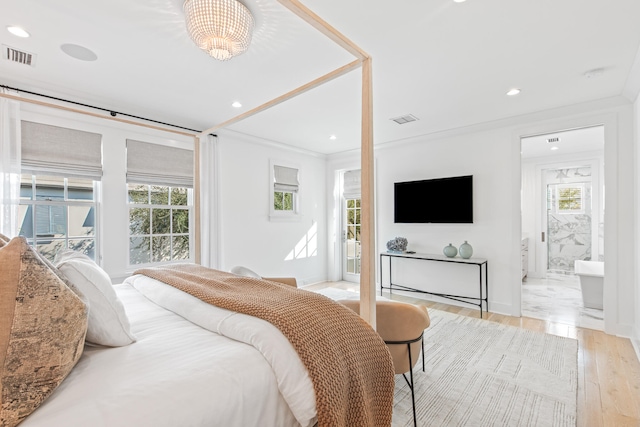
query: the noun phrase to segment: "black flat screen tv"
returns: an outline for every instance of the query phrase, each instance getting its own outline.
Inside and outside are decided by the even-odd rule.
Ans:
[[[394,223],[473,223],[473,175],[462,176],[394,183]]]

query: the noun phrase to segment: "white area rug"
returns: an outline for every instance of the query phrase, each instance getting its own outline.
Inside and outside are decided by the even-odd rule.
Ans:
[[[437,310],[429,310],[432,324],[425,332],[425,373],[421,369],[421,360],[414,369],[414,379],[416,391],[416,411],[419,426],[576,426],[577,376],[577,340],[522,329],[489,321],[461,316]],[[413,425],[410,390],[402,376],[397,376],[394,404],[394,427]]]
[[[421,370],[423,361],[419,360],[414,369],[414,377],[418,426],[518,426],[563,427],[576,426],[577,375],[577,340],[522,329],[485,320],[470,318],[429,308],[431,326],[425,330],[425,373]],[[396,375],[393,427],[413,426],[413,421],[410,390],[402,376]],[[333,299],[358,298],[358,293],[335,289],[324,289],[318,292]]]

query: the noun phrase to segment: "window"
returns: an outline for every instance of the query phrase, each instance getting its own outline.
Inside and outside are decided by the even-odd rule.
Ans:
[[[23,174],[21,178],[20,211],[20,227],[19,234],[27,239],[28,243],[34,247],[49,260],[53,261],[57,252],[62,249],[72,249],[83,253],[96,260],[96,195],[97,181],[84,178]]]
[[[557,213],[566,213],[575,214],[584,213],[585,211],[583,203],[583,196],[584,186],[581,184],[565,184],[561,185],[558,185],[556,189],[557,205]]]
[[[270,218],[296,218],[298,214],[298,210],[299,198],[298,194],[299,190],[299,182],[298,178],[299,172],[297,168],[278,165],[271,162],[272,180],[273,186],[271,190],[270,201]]]
[[[20,227],[19,234],[27,238],[27,242],[52,262],[60,249],[71,249],[84,253],[94,260],[99,261],[98,247],[96,243],[99,227],[97,222],[98,194],[99,185],[102,175],[102,138],[100,134],[27,121],[21,121],[21,152]]]
[[[172,261],[185,261],[191,259],[190,242],[190,222],[192,215],[192,190],[184,187],[173,187],[142,184],[128,184],[129,212],[130,264],[141,264],[158,263]]]
[[[192,261],[191,236],[193,211],[193,150],[127,139],[127,180],[129,223],[129,265],[135,265],[161,263],[180,261]]]

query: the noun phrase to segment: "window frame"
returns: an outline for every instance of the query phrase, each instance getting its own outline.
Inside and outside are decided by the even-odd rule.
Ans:
[[[582,183],[566,183],[564,184],[558,184],[556,187],[556,213],[561,214],[584,214],[586,211],[584,203],[585,199],[585,185]],[[580,208],[576,209],[565,209],[561,208],[561,201],[568,200],[570,199],[561,197],[561,191],[567,189],[579,189],[580,197],[579,195],[580,204]],[[570,198],[573,200],[578,198]]]
[[[301,176],[302,174],[299,165],[293,163],[274,159],[270,159],[269,164],[269,178],[268,182],[269,186],[269,219],[272,221],[299,221],[301,217],[301,201],[302,181]],[[275,174],[276,166],[289,168],[297,170],[297,175],[299,184],[297,192],[291,191],[276,190],[274,187],[275,181]],[[292,195],[292,210],[275,210],[275,193],[284,193]]]
[[[53,237],[49,240],[56,241],[64,241],[64,249],[70,249],[69,245],[69,241],[80,240],[88,240],[92,239],[94,242],[93,253],[93,260],[100,265],[102,258],[100,248],[100,237],[101,233],[100,222],[100,189],[101,181],[90,178],[80,178],[69,175],[53,174],[44,171],[38,174],[31,171],[26,171],[21,174],[20,188],[23,184],[23,176],[31,175],[31,199],[26,199],[20,196],[19,201],[19,206],[26,206],[27,212],[31,208],[31,215],[33,235],[29,237],[23,235],[26,239],[28,244],[33,247],[36,251],[46,257],[47,256],[38,250],[38,241],[46,240],[46,238],[38,238],[37,217],[37,206],[42,206],[49,207],[49,212],[51,212],[51,207],[60,206],[65,208],[65,221],[66,225],[64,238],[59,238]],[[71,207],[88,207],[93,210],[93,235],[89,237],[72,235],[70,233],[70,218],[69,211]],[[63,182],[63,198],[55,200],[39,199],[37,190],[39,179],[46,177],[52,177],[55,176],[60,177]],[[93,197],[91,200],[75,199],[69,199],[69,179],[83,179],[93,182],[92,193]]]
[[[195,258],[194,247],[194,192],[193,188],[167,185],[128,182],[126,185],[126,198],[127,230],[126,234],[128,242],[127,245],[128,250],[127,261],[127,265],[129,269],[134,269],[176,263],[183,263],[194,262]],[[131,210],[136,208],[149,209],[150,218],[149,229],[149,234],[131,234],[130,219],[130,214]],[[150,246],[149,250],[150,262],[132,263],[132,256],[131,239],[136,237],[148,237],[150,240]],[[152,242],[154,237],[169,237],[171,248],[170,253],[172,259],[161,261],[153,261]],[[169,233],[154,233],[153,226],[153,217],[152,213],[153,209],[164,209],[169,210],[170,222]],[[173,233],[173,216],[172,212],[174,209],[179,210],[187,210],[189,217],[188,233]],[[189,242],[189,258],[173,259],[173,238],[180,236],[188,236]],[[129,186],[147,186],[147,203],[138,203],[132,202],[129,196]],[[163,187],[168,189],[168,204],[154,204],[151,199],[152,187]],[[171,198],[172,190],[178,188],[187,190],[187,205],[171,205]]]

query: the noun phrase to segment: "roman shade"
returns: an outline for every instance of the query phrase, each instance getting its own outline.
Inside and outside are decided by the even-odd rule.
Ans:
[[[274,187],[275,191],[298,192],[299,185],[298,176],[298,169],[292,168],[276,165],[274,165]]]
[[[344,173],[343,191],[343,195],[345,199],[357,199],[361,197],[361,170],[354,170],[352,171],[348,171]]]
[[[102,135],[95,133],[26,121],[21,121],[21,158],[22,171],[27,173],[69,176],[100,180],[102,175]]]
[[[128,183],[163,185],[174,187],[180,187],[193,188],[194,154],[192,150],[127,139],[127,169],[126,178]]]

